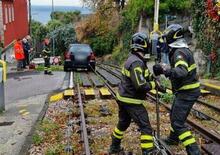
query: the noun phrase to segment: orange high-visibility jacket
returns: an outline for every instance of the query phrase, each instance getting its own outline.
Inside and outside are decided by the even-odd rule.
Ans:
[[[24,51],[21,43],[16,42],[14,46],[15,59],[18,60],[23,60],[25,58],[24,55]]]

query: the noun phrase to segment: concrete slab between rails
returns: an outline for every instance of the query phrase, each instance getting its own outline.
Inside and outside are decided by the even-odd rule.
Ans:
[[[95,99],[95,92],[93,88],[86,88],[84,91],[85,99]]]
[[[64,95],[64,93],[63,92],[55,94],[50,97],[49,102],[55,102],[63,99]]]
[[[201,79],[200,82],[201,80],[201,84],[203,88],[209,91],[213,94],[216,95],[220,95],[220,81],[215,80]]]
[[[102,88],[99,90],[100,96],[102,99],[107,99],[111,98],[111,94],[107,88]]]
[[[44,102],[48,99],[47,95],[39,95],[37,96],[32,97],[25,99],[19,100],[6,106],[6,111],[0,115],[0,124],[4,123],[3,124],[0,128],[0,154],[3,155],[18,155],[19,153],[23,155],[27,153],[22,149],[28,144],[27,139],[32,139],[30,133],[31,133],[40,117],[43,117],[45,112],[44,112],[47,106]],[[5,126],[3,125],[6,124]]]
[[[63,95],[65,99],[71,97],[73,97],[75,94],[73,89],[68,89],[64,91],[64,95]]]

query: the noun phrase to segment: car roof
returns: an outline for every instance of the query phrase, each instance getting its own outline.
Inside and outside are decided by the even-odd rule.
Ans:
[[[90,48],[90,45],[88,44],[70,44],[69,47],[78,46],[89,46]]]

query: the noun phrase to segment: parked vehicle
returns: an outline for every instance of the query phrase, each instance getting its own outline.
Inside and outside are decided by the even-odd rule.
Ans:
[[[65,54],[64,71],[68,71],[77,70],[78,68],[83,69],[91,70],[94,69],[95,71],[95,63],[96,65],[95,55],[90,46],[91,45],[85,44],[70,44],[69,50]]]

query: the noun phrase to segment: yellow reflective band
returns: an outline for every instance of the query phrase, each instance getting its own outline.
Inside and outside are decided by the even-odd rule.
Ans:
[[[135,75],[137,82],[139,86],[144,85],[146,82],[145,78],[144,81],[140,82],[137,76],[137,72],[140,72],[142,75],[143,71],[140,67],[135,67],[137,68],[134,68]]]
[[[141,135],[141,140],[152,140],[153,142],[153,136],[149,135]]]
[[[171,126],[170,129],[172,132],[175,132],[173,128]]]
[[[150,89],[155,89],[156,85],[154,81],[151,81],[150,83],[152,88]]]
[[[155,147],[154,146],[154,144],[152,143],[141,143],[141,148],[143,149],[147,149]]]
[[[189,72],[193,70],[196,69],[196,64],[191,65],[188,69],[188,73]]]
[[[121,131],[116,127],[114,130],[114,132],[116,132],[118,134],[123,135],[123,132]]]
[[[182,140],[186,138],[187,137],[191,136],[192,135],[190,131],[187,131],[183,133],[179,136],[180,141],[181,140]]]
[[[150,74],[148,69],[145,70],[145,75],[144,76],[145,78],[149,76]]]
[[[175,67],[180,66],[178,65],[183,65],[187,67],[188,69],[188,65],[187,62],[186,62],[182,60],[178,60],[180,61],[176,62]]]
[[[128,77],[130,77],[130,71],[129,71],[123,67],[122,70],[122,74]]]
[[[122,139],[124,137],[122,136],[116,135],[113,131],[113,136],[119,139]]]
[[[183,142],[183,144],[185,147],[196,142],[195,138],[190,138],[192,139],[189,139]]]
[[[144,100],[141,100],[129,98],[120,96],[118,92],[117,95],[116,95],[118,100],[122,102],[128,103],[131,104],[143,104]]]
[[[200,87],[200,83],[198,82],[196,83],[183,86],[180,88],[178,89],[181,90],[186,90],[198,88]]]

